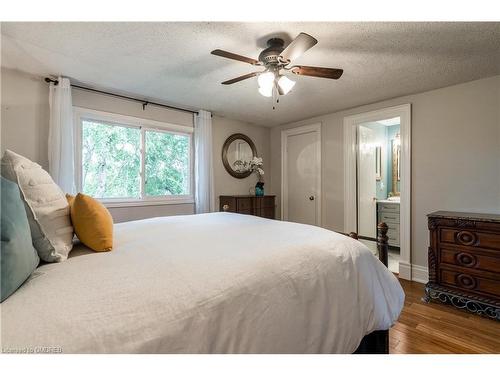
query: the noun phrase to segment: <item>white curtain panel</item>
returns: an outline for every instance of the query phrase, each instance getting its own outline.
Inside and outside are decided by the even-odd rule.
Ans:
[[[72,194],[76,192],[75,175],[75,143],[74,138],[75,132],[74,128],[72,100],[70,81],[68,78],[58,77],[58,84],[50,83],[49,93],[50,115],[48,149],[49,173],[63,191]]]
[[[214,182],[212,143],[212,122],[211,113],[201,109],[195,116],[194,140],[195,154],[195,201],[196,213],[204,213],[213,212],[215,209]]]

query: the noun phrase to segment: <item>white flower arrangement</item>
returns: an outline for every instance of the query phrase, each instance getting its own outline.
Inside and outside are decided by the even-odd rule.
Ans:
[[[259,180],[264,174],[264,170],[262,168],[263,162],[262,158],[258,157],[253,157],[253,158],[249,163],[249,170],[250,170],[255,173],[259,176]]]
[[[245,161],[237,160],[234,164],[238,171],[251,171],[252,173],[256,173],[260,181],[262,180],[264,173],[264,171],[262,167],[263,165],[263,161],[261,157],[254,157],[249,161]]]

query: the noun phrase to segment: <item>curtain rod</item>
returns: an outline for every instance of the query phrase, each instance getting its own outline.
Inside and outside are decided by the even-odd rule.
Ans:
[[[79,85],[71,84],[71,87],[84,90],[98,93],[116,97],[129,100],[136,101],[142,103],[143,111],[147,105],[152,105],[161,107],[190,113],[194,114],[198,114],[198,111],[195,111],[183,108],[168,105],[149,101],[123,95],[104,91],[91,88]],[[52,79],[47,76],[44,80],[48,83],[53,83],[56,85],[58,84],[58,80]]]

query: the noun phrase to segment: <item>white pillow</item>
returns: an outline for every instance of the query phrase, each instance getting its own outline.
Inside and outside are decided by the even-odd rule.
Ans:
[[[72,248],[73,230],[71,223],[69,206],[64,194],[54,182],[48,173],[37,164],[24,157],[6,149],[1,162],[1,173],[3,177],[18,184],[27,214],[34,246],[40,258],[48,262],[59,262],[65,260]]]

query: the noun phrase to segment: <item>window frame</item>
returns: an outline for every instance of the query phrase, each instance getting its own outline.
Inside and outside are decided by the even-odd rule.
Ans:
[[[189,126],[174,124],[97,110],[74,106],[73,108],[75,127],[75,167],[76,177],[75,181],[78,191],[82,191],[82,143],[83,139],[82,134],[83,129],[82,124],[83,120],[95,121],[110,125],[135,128],[140,130],[140,198],[96,198],[107,207],[118,207],[141,206],[173,204],[194,204],[194,143],[193,136],[194,128]],[[189,137],[189,194],[181,195],[149,196],[145,194],[145,135],[146,131],[153,131],[185,136]]]

